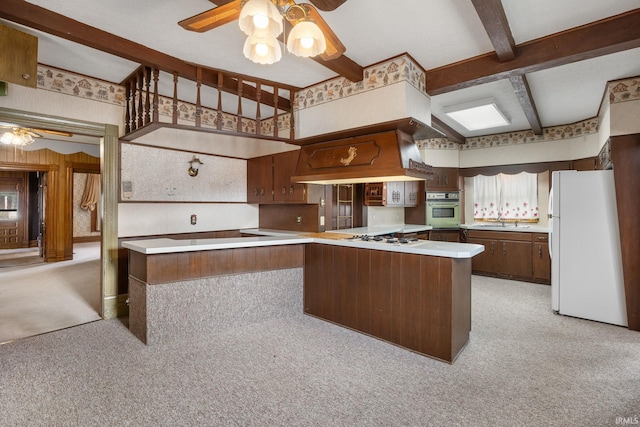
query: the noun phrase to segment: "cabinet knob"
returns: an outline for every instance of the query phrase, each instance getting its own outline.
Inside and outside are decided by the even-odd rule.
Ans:
[[[539,258],[542,258],[542,247],[539,246],[538,248],[538,252]]]
[[[293,195],[294,193],[294,188],[295,187],[291,186],[289,188],[289,195]]]
[[[494,242],[492,242],[491,245],[491,254],[494,254],[495,252]]]
[[[283,196],[286,195],[286,187],[284,186],[282,186],[281,191],[281,193]]]
[[[506,247],[506,243],[503,243],[502,247],[503,255],[506,255],[507,252]]]

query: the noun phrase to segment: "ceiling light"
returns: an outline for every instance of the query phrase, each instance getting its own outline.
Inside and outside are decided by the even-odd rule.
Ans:
[[[251,35],[246,39],[243,50],[245,57],[256,63],[263,64],[272,64],[280,60],[282,56],[282,53],[280,45],[278,41],[275,37],[260,37],[255,35]]]
[[[312,57],[322,53],[326,50],[326,42],[323,33],[315,22],[311,19],[305,18],[305,19],[298,21],[290,33],[287,43],[287,48],[289,52],[297,56],[306,57]]]
[[[282,33],[284,16],[293,26],[288,37],[287,46],[288,51],[296,56],[311,57],[324,53],[326,49],[326,41],[321,29],[309,16],[309,8],[304,4],[297,5],[291,0],[249,0],[244,5],[239,16],[239,25],[241,29],[248,37],[244,44],[243,51],[245,57],[258,64],[271,64],[281,60],[282,52],[277,37]]]
[[[15,128],[11,131],[5,132],[0,138],[0,142],[9,145],[23,146],[28,145],[34,142],[33,136],[40,136],[31,132],[26,129],[20,128]]]
[[[509,120],[499,109],[493,99],[485,99],[443,108],[445,114],[463,126],[469,131],[473,131],[499,127],[506,126],[510,124]]]
[[[283,16],[276,6],[269,0],[249,0],[242,8],[239,18],[239,25],[241,30],[249,36],[256,35],[267,36],[274,38],[280,35],[283,31]]]

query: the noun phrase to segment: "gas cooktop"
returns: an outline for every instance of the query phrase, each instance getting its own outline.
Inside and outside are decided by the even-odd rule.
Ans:
[[[389,235],[385,235],[381,236],[379,235],[375,236],[363,235],[355,235],[345,239],[345,240],[360,241],[365,242],[384,243],[402,245],[406,245],[420,243],[422,242],[419,239],[415,238],[397,238],[393,236]]]

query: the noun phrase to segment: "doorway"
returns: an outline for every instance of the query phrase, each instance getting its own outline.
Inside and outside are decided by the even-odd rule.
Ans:
[[[97,302],[89,304],[97,318],[109,319],[117,317],[122,311],[126,295],[118,296],[117,277],[118,266],[117,259],[117,186],[118,126],[102,124],[0,108],[0,121],[27,127],[45,128],[59,131],[92,136],[99,139],[100,153],[100,171],[102,187],[101,199],[103,203],[96,217],[102,227],[99,242],[95,242],[93,250],[101,254],[97,260],[100,285],[98,289]],[[0,171],[29,169],[29,165],[24,163],[18,157],[0,156]],[[41,237],[52,236],[57,239],[73,239],[69,236],[60,236],[44,229]],[[46,265],[64,268],[67,261],[46,263]],[[13,271],[5,270],[0,272],[6,277],[13,277]],[[10,307],[14,305],[3,300],[3,306]],[[49,281],[54,274],[43,276]],[[73,251],[77,252],[78,245],[73,244]],[[42,239],[37,239],[38,243],[42,245]],[[67,169],[59,172],[68,173]],[[23,282],[17,278],[18,284]],[[81,291],[74,291],[78,295]]]

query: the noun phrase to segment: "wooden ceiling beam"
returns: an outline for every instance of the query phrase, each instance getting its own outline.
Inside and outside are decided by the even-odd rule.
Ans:
[[[472,0],[473,5],[488,35],[498,57],[501,62],[509,61],[515,59],[517,55],[517,51],[516,46],[501,0]]]
[[[500,62],[494,52],[427,71],[427,92],[432,96],[519,75],[551,68],[579,61],[640,47],[640,8],[628,12],[525,43],[517,46],[518,56],[512,61]]]
[[[449,140],[459,144],[463,144],[466,142],[466,138],[442,121],[435,116],[431,115],[431,127],[445,134]]]
[[[513,87],[519,102],[531,127],[535,135],[542,135],[543,131],[541,121],[538,114],[528,82],[525,75],[512,75],[509,79]]]
[[[198,65],[190,63],[88,25],[32,4],[22,0],[1,0],[0,5],[0,17],[56,36],[74,42],[150,67],[171,73],[177,73],[180,77],[196,81]],[[221,91],[238,94],[237,80],[229,77],[232,73],[224,72],[226,77]],[[207,68],[202,84],[218,89],[217,78],[217,70]],[[255,89],[249,85],[245,85],[243,89],[243,97],[257,101],[251,94],[255,94]],[[290,99],[280,97],[278,101],[278,107],[282,109],[291,109]],[[276,85],[292,90],[298,90],[299,88],[279,84],[271,82],[264,82],[268,85]],[[263,96],[260,101],[265,104],[272,104],[272,101],[266,101]],[[208,74],[215,74],[215,78],[207,78]]]

